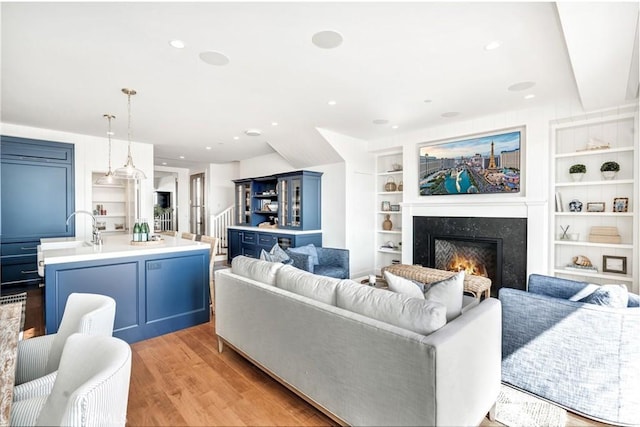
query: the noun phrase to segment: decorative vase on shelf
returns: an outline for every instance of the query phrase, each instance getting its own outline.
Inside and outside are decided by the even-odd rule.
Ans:
[[[578,182],[576,181],[581,181],[586,172],[586,166],[582,164],[575,164],[570,167],[569,172],[571,177],[573,181]]]
[[[620,169],[620,167],[618,163],[614,161],[607,161],[602,164],[600,168],[602,175],[605,180],[609,180],[614,179],[617,173]]]
[[[385,220],[383,221],[382,226],[383,230],[391,230],[393,226],[392,222],[390,219],[390,215],[388,214],[385,215]]]
[[[578,182],[582,180],[585,174],[586,173],[570,173],[571,177],[574,182]]]

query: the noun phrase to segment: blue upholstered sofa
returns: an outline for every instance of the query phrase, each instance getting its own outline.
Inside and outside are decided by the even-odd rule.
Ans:
[[[630,294],[627,308],[616,308],[568,300],[588,283],[540,275],[530,275],[527,292],[508,288],[500,288],[499,297],[502,304],[502,381],[556,403],[572,411],[593,419],[617,425],[640,425],[640,299],[638,295]]]
[[[302,248],[307,249],[313,245],[308,245],[305,247],[287,250],[287,254],[293,259],[293,265],[298,268],[318,275],[327,276],[342,279],[346,279],[350,277],[349,264],[349,250],[345,249],[322,247],[313,247],[317,253],[318,260],[317,265],[314,261],[313,256],[308,253],[299,253],[294,251]]]

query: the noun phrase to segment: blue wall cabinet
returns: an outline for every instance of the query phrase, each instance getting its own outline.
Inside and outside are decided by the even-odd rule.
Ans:
[[[235,180],[235,192],[236,214],[235,223],[238,225],[251,225],[251,180]]]
[[[47,334],[56,332],[60,324],[68,296],[74,292],[96,293],[110,296],[116,300],[116,313],[113,335],[131,343],[182,329],[209,321],[209,249],[194,251],[121,258],[79,262],[53,264],[45,266],[45,297],[46,329]]]
[[[279,216],[279,228],[299,230],[313,230],[321,228],[321,173],[308,171],[300,171],[278,176]]]
[[[236,212],[235,225],[244,226],[257,226],[263,223],[273,224],[277,222],[279,228],[295,230],[321,230],[321,181],[322,173],[302,170],[267,176],[234,180],[236,187],[235,201],[236,205]]]
[[[17,284],[21,285],[39,282],[36,261],[36,248],[41,238],[73,236],[75,228],[73,223],[66,227],[66,218],[74,211],[74,146],[70,144],[5,136],[1,136],[0,149],[1,162],[0,171],[0,192],[1,196],[0,213],[2,286]]]

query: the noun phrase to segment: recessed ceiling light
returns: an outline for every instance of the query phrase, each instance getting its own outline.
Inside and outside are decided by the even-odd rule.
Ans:
[[[457,116],[461,113],[457,112],[446,112],[440,115],[443,117],[448,118],[449,118]]]
[[[520,91],[528,89],[534,86],[535,86],[535,82],[527,81],[523,81],[525,82],[520,82],[512,85],[508,87],[509,92],[510,91]]]
[[[172,39],[169,43],[171,46],[177,49],[182,49],[185,47],[185,43],[181,40],[177,39],[173,40]]]
[[[497,40],[495,40],[490,42],[484,46],[484,49],[488,51],[497,49],[498,48],[501,46],[501,42]]]
[[[537,96],[534,94],[528,94],[524,96],[524,99],[528,100],[531,99],[535,98]]]
[[[184,159],[185,157],[181,155],[182,156],[179,156],[180,159]]]
[[[399,127],[399,125],[392,125],[391,128],[394,129],[398,129]]]
[[[233,139],[235,140],[239,140],[240,137],[238,136],[234,136]]]
[[[383,125],[388,123],[389,121],[386,119],[375,119],[371,122],[378,125]]]
[[[210,150],[213,148],[211,146],[207,146],[206,148],[205,146],[206,150]]]
[[[430,99],[426,99],[422,102],[426,103],[430,103],[433,101]]]
[[[261,135],[261,131],[257,129],[246,129],[244,133],[249,136],[259,136]]]
[[[166,166],[167,164],[167,162],[161,162],[163,163],[161,164]]]
[[[341,34],[335,31],[330,30],[326,30],[315,33],[312,37],[312,41],[315,46],[325,49],[330,49],[335,48],[342,44],[343,38]]]
[[[109,136],[113,136],[116,134],[112,131],[108,131],[107,134]]]
[[[328,105],[333,106],[337,104],[338,103],[334,100],[329,100],[328,103]]]
[[[219,52],[211,51],[200,52],[199,56],[202,61],[210,65],[219,66],[223,66],[229,64],[229,58],[223,54]]]
[[[274,126],[278,126],[278,122],[272,122],[271,125]]]

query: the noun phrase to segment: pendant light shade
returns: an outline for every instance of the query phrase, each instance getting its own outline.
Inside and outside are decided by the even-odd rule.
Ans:
[[[126,94],[128,98],[128,157],[125,165],[115,170],[114,175],[119,178],[129,180],[133,180],[146,179],[146,176],[143,171],[134,166],[131,153],[131,96],[136,94],[136,90],[125,88],[121,91]]]
[[[103,176],[96,180],[96,184],[107,185],[116,183],[120,178],[116,177],[113,172],[111,168],[111,148],[112,146],[111,141],[111,137],[113,134],[112,130],[111,125],[112,120],[116,118],[114,115],[108,114],[104,114],[103,117],[108,119],[108,130],[107,134],[109,143],[108,144],[108,172]]]

